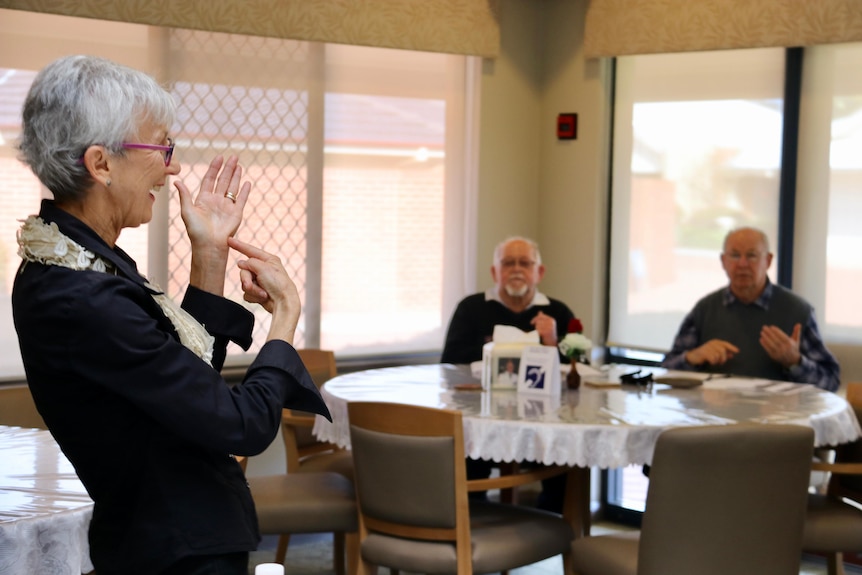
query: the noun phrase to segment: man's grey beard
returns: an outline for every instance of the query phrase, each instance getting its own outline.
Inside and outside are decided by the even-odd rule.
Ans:
[[[522,297],[526,295],[529,290],[529,285],[522,285],[519,289],[509,285],[505,285],[504,288],[507,294],[511,297]]]

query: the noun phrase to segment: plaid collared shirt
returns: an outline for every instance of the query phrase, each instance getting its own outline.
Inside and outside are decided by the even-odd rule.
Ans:
[[[820,388],[830,391],[838,390],[840,369],[836,359],[826,348],[820,335],[813,309],[801,331],[799,346],[801,359],[799,364],[784,370],[787,381],[812,384]],[[683,320],[670,352],[665,357],[662,366],[669,369],[695,371],[699,368],[690,364],[685,359],[685,353],[703,344],[694,321],[693,313],[691,311]],[[768,282],[761,295],[751,304],[768,310],[774,289],[772,282]],[[727,286],[722,293],[722,303],[726,308],[739,301]]]

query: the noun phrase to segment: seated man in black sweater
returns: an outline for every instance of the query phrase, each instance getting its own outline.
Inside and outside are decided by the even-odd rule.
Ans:
[[[566,333],[568,322],[575,316],[563,302],[548,297],[536,289],[545,272],[537,244],[531,240],[520,237],[512,237],[501,242],[495,249],[491,273],[495,286],[484,292],[468,296],[459,303],[450,322],[441,359],[443,363],[465,364],[481,360],[483,345],[491,341],[495,324],[513,326],[525,331],[537,331],[542,345],[555,346]],[[569,361],[561,355],[561,360]]]
[[[491,273],[495,286],[485,292],[468,296],[459,303],[450,322],[441,359],[442,363],[466,364],[481,360],[484,344],[491,341],[495,324],[513,326],[525,331],[537,331],[542,345],[555,346],[566,333],[569,322],[575,316],[563,302],[548,297],[536,289],[545,272],[538,246],[534,241],[521,237],[510,237],[495,247]],[[558,511],[562,508],[565,475],[543,481],[543,490],[538,503],[541,508]],[[468,479],[488,477],[494,465],[492,461],[467,459]],[[561,362],[569,363],[569,359],[560,354]],[[484,493],[474,493],[480,498]]]

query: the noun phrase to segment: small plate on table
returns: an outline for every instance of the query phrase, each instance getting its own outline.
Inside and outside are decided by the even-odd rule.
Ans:
[[[703,380],[695,377],[673,376],[658,376],[653,378],[653,382],[668,385],[674,388],[693,388],[703,384]]]
[[[591,387],[600,388],[610,388],[621,387],[622,384],[618,381],[615,382],[613,381],[598,379],[592,379],[582,378],[582,383],[587,386]]]

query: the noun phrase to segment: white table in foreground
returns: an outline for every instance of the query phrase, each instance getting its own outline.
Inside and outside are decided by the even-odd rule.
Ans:
[[[350,442],[347,403],[353,401],[380,401],[460,410],[463,414],[465,451],[469,457],[505,461],[526,461],[582,467],[614,468],[650,462],[657,437],[664,430],[672,427],[751,422],[804,425],[814,428],[816,446],[834,445],[854,440],[862,435],[858,422],[848,403],[837,395],[808,385],[786,384],[771,386],[733,387],[718,379],[691,389],[680,389],[657,383],[649,389],[627,386],[596,388],[584,385],[577,391],[564,390],[559,397],[533,396],[506,390],[458,390],[457,386],[478,382],[467,366],[435,364],[370,370],[338,376],[323,385],[322,394],[333,416],[333,424],[318,416],[313,431],[318,438],[348,448]]]
[[[93,507],[93,503],[71,466],[48,431],[44,430],[0,426],[0,573],[7,575],[32,575],[37,574],[78,575],[92,571],[87,535]]]

